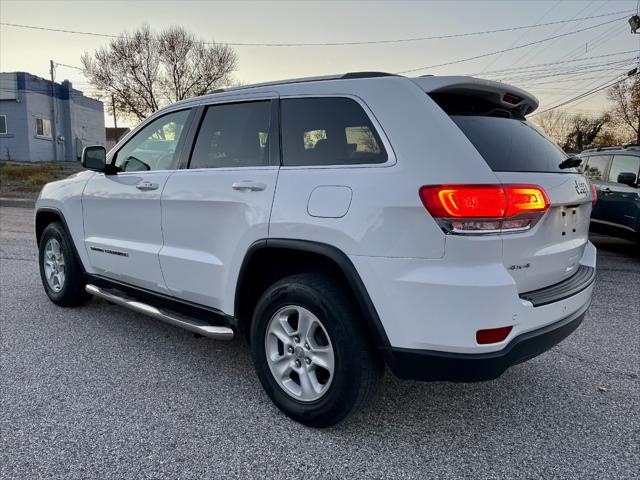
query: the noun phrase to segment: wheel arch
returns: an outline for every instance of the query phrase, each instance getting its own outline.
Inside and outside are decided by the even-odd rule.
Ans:
[[[38,248],[40,245],[40,240],[44,231],[49,224],[56,222],[60,222],[66,234],[69,239],[73,252],[82,268],[83,272],[87,272],[86,271],[82,262],[82,258],[78,253],[73,237],[71,234],[69,227],[63,214],[59,209],[51,207],[41,207],[36,211],[35,218],[35,225],[36,241]]]
[[[371,339],[377,347],[388,347],[390,343],[374,305],[357,270],[346,254],[334,246],[315,241],[277,238],[258,240],[249,247],[243,260],[236,285],[234,305],[234,315],[238,320],[243,334],[248,341],[253,310],[261,294],[274,282],[289,275],[311,270],[318,270],[337,276],[337,281],[342,281],[352,294],[357,306],[360,310]]]

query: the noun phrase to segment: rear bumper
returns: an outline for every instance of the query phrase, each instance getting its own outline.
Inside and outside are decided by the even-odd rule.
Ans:
[[[512,339],[504,349],[494,352],[476,354],[456,353],[388,347],[381,348],[387,364],[396,376],[403,379],[430,381],[474,382],[496,379],[510,367],[539,355],[556,345],[576,330],[583,320],[589,305],[587,304],[578,311],[559,321],[541,328],[524,333]]]

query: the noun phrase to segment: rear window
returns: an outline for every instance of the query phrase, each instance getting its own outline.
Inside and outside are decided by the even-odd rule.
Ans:
[[[472,143],[493,171],[516,172],[535,172],[576,173],[574,168],[559,169],[559,164],[568,157],[558,146],[536,127],[531,123],[525,120],[475,115],[451,115],[451,118]]]

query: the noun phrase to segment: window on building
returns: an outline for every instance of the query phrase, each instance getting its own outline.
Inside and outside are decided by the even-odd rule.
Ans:
[[[271,106],[270,101],[257,101],[240,103],[216,105],[208,108],[199,131],[191,159],[190,168],[223,168],[265,166],[269,165],[268,135],[270,127]]]
[[[36,135],[43,137],[51,138],[51,127],[50,120],[42,118],[36,118]]]
[[[7,127],[7,122],[6,115],[0,115],[0,134],[5,134],[8,132]]]
[[[283,162],[285,166],[294,165],[346,165],[383,163],[388,159],[382,142],[369,118],[361,106],[354,100],[347,98],[322,97],[314,98],[285,99],[281,102],[282,108],[282,136]]]

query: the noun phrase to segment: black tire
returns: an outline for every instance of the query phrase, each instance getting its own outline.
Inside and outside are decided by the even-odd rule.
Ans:
[[[313,273],[304,273],[287,277],[270,286],[259,299],[254,312],[251,331],[251,347],[254,364],[259,378],[266,392],[279,409],[292,419],[308,426],[322,428],[334,425],[364,405],[374,393],[383,371],[383,363],[364,330],[360,312],[356,307],[347,289],[339,283],[325,275]],[[335,358],[334,374],[327,390],[321,398],[312,402],[302,402],[288,394],[279,384],[272,374],[266,357],[265,338],[271,317],[280,309],[289,305],[300,306],[312,312],[320,321],[329,335]]]
[[[61,223],[57,222],[53,222],[45,228],[40,239],[39,246],[39,265],[41,280],[46,293],[52,302],[63,307],[73,307],[83,305],[93,297],[85,291],[86,281],[84,272],[72,246],[70,239]],[[64,258],[65,268],[65,278],[62,287],[59,291],[55,291],[49,284],[46,279],[44,263],[45,257],[45,248],[48,241],[53,238],[57,240]]]

